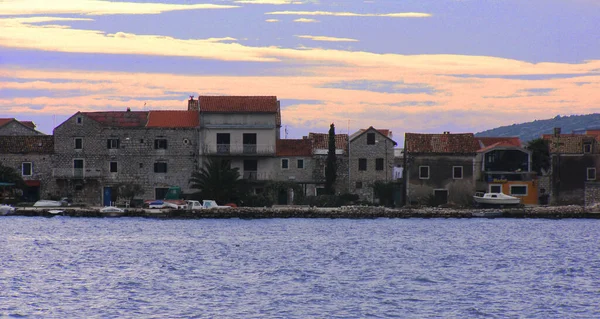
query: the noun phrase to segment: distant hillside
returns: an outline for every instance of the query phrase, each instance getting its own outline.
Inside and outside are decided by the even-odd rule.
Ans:
[[[502,137],[503,136],[517,136],[521,139],[522,143],[541,137],[542,134],[549,134],[553,132],[553,128],[560,127],[562,133],[571,133],[575,131],[593,128],[600,128],[600,114],[596,113],[592,114],[584,115],[558,116],[551,119],[543,120],[537,120],[530,122],[499,127],[474,134],[477,136],[485,137],[494,136]]]

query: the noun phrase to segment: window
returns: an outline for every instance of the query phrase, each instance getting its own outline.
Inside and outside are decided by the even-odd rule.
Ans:
[[[187,145],[188,145],[190,141],[188,140],[190,139],[184,138],[183,141],[184,144]]]
[[[255,133],[243,133],[243,152],[246,153],[250,153],[252,154],[257,152],[257,134]]]
[[[143,166],[143,163],[139,163],[139,167],[140,169],[143,168],[144,164]]]
[[[419,178],[422,179],[429,179],[430,175],[430,170],[429,166],[420,166],[419,169]]]
[[[167,173],[167,163],[165,162],[157,162],[155,163],[154,164],[154,172],[157,173]]]
[[[586,143],[584,143],[583,148],[583,152],[586,153],[591,153],[592,151],[592,144],[588,142]]]
[[[167,140],[165,139],[155,139],[154,144],[154,148],[157,149],[167,149]]]
[[[75,138],[74,141],[74,148],[77,150],[81,150],[83,145],[83,138]]]
[[[80,116],[79,115],[76,119],[76,124],[81,125],[83,121],[83,118]]]
[[[112,160],[109,164],[109,171],[112,173],[117,173],[118,171],[118,163],[113,161]]]
[[[355,184],[355,188],[357,189],[361,189],[363,185],[362,181],[356,181]]]
[[[587,180],[596,180],[596,168],[587,168]]]
[[[297,162],[297,168],[299,169],[303,169],[304,167],[304,159],[298,159]]]
[[[381,171],[384,169],[384,159],[382,158],[376,158],[375,164],[376,168],[376,170]]]
[[[281,168],[284,169],[288,169],[289,165],[289,160],[287,159],[282,159],[281,162]]]
[[[510,195],[526,196],[528,192],[527,185],[510,185]]]
[[[32,169],[32,163],[30,162],[23,162],[22,165],[22,176],[30,176],[33,174]]]
[[[113,138],[111,139],[107,139],[107,148],[110,149],[119,149],[120,147],[120,140],[117,138]]]
[[[453,179],[462,179],[463,177],[463,167],[461,166],[453,166]]]
[[[143,144],[144,143],[144,139],[140,139],[140,144]]]
[[[361,171],[366,171],[367,169],[367,159],[365,158],[359,158],[358,166],[358,170]]]
[[[502,191],[502,185],[501,185],[494,184],[489,186],[490,193],[501,193]]]
[[[169,188],[155,188],[155,199],[160,200],[166,199],[165,198],[169,190]]]
[[[367,145],[375,145],[375,133],[367,133]]]

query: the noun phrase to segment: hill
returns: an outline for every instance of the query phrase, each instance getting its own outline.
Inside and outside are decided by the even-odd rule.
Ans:
[[[530,122],[499,127],[474,134],[477,136],[483,137],[490,136],[517,136],[521,139],[522,143],[541,137],[542,134],[550,134],[553,132],[553,128],[557,127],[561,128],[562,133],[571,133],[574,131],[578,131],[593,128],[600,128],[600,113],[593,113],[595,114],[581,115],[561,116],[559,115],[551,119],[541,120],[537,120]]]

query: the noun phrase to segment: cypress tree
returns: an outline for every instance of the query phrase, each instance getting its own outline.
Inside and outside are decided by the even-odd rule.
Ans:
[[[325,192],[330,195],[332,195],[335,193],[334,186],[336,180],[337,174],[337,161],[335,152],[336,148],[335,141],[335,127],[333,123],[330,126],[329,135],[327,160],[326,164],[325,173],[326,180],[325,185]]]

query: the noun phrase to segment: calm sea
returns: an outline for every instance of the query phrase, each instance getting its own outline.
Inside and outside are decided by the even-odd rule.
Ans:
[[[298,219],[248,220],[156,220],[136,218],[96,219],[60,217],[49,218],[1,217],[0,222],[0,317],[37,318],[545,318],[600,318],[600,220],[444,219],[384,219],[362,220]]]

